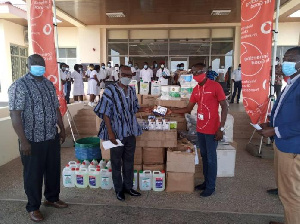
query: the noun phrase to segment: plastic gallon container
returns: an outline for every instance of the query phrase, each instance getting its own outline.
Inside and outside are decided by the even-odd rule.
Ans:
[[[62,175],[63,183],[64,187],[75,187],[75,176],[74,172],[75,168],[70,168],[68,164],[63,170]]]
[[[140,82],[140,95],[148,95],[149,93],[149,83],[147,82]]]
[[[98,161],[96,160],[98,159],[93,159],[92,161],[96,167],[99,165]]]
[[[161,98],[160,96],[161,100],[170,100],[169,90],[169,86],[161,86]]]
[[[148,170],[144,170],[146,171],[140,171],[139,176],[139,186],[140,190],[144,191],[148,191],[151,190],[152,186],[152,171]]]
[[[133,189],[136,190],[137,190],[138,186],[138,177],[137,170],[134,170],[133,186]]]
[[[77,162],[75,161],[69,161],[68,164],[71,168],[71,166],[76,166],[77,164]]]
[[[100,179],[101,179],[100,183],[100,187],[103,189],[104,189],[108,190],[112,188],[112,174],[107,168],[100,170]]]
[[[93,162],[92,161],[88,167],[88,171],[90,171],[92,169],[96,169],[96,164],[95,166]]]
[[[99,164],[101,169],[105,169],[106,165],[106,163],[105,159],[102,159]]]
[[[164,191],[165,189],[165,171],[153,171],[153,187],[152,185],[153,191]]]
[[[86,163],[84,162],[83,161],[79,168],[81,169],[82,168],[86,168],[87,170],[88,167]]]
[[[172,100],[176,100],[181,98],[180,91],[180,86],[176,86],[172,85],[174,86],[169,86],[170,88],[169,94]]]
[[[81,188],[86,188],[88,185],[88,172],[87,168],[77,168],[75,173],[76,177],[76,187]]]
[[[100,170],[99,168],[95,169],[97,168],[91,168],[89,171],[89,187],[92,188],[100,188]]]
[[[159,81],[153,81],[151,84],[151,95],[159,96],[161,93],[161,86]]]
[[[137,80],[131,80],[130,84],[129,82],[129,86],[130,86],[134,87],[137,94],[138,94],[138,84]]]
[[[111,169],[111,161],[109,160],[106,165],[107,168],[110,169]]]

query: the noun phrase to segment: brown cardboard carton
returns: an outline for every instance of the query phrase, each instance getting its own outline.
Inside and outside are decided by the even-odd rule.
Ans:
[[[198,179],[204,179],[203,170],[202,160],[200,160],[199,163],[199,165],[196,165],[195,168],[195,178]]]
[[[100,140],[100,147],[101,151],[102,159],[109,160],[110,158],[110,149],[106,150],[103,148],[102,141],[104,140]]]
[[[187,192],[192,193],[194,190],[194,173],[187,173],[171,172],[167,172],[167,180],[166,185],[167,183],[166,190],[168,192]]]
[[[183,108],[187,106],[189,102],[189,99],[173,100],[163,100],[157,99],[156,101],[156,105],[161,106],[168,107]]]
[[[139,172],[139,171],[143,170],[143,165],[134,165],[134,170],[137,170],[138,174]]]
[[[136,147],[134,157],[134,164],[139,165],[143,164],[142,163],[143,156],[142,155],[142,148],[140,147]]]
[[[165,170],[165,164],[148,165],[145,165],[144,163],[143,168],[144,172],[146,170],[157,171],[161,171]]]
[[[186,131],[187,129],[187,122],[184,116],[185,115],[174,115],[170,116],[167,116],[165,117],[171,121],[177,121],[177,130],[180,131]]]
[[[99,132],[101,121],[102,123],[102,119],[97,116],[96,117],[96,129],[97,133]]]
[[[149,148],[145,147],[147,148],[143,148],[143,164],[146,165],[164,164],[165,162],[165,148]]]
[[[142,96],[143,100],[143,104],[148,106],[152,106],[156,105],[156,99],[160,96],[145,95]]]
[[[178,172],[195,173],[195,152],[193,152],[189,153],[185,151],[181,151],[175,148],[169,148],[167,152],[167,171],[170,172]]]
[[[137,147],[154,147],[152,148],[161,147],[166,147],[164,148],[171,147],[177,147],[177,130],[172,130],[168,131],[144,131],[142,135],[137,137],[136,140]]]
[[[139,105],[142,105],[143,104],[142,99],[142,95],[138,94],[137,93],[137,97]]]

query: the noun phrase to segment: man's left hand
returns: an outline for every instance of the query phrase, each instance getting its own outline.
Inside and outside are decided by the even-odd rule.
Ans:
[[[59,134],[61,144],[63,144],[65,141],[66,136],[65,131],[66,130],[61,130]]]
[[[271,137],[276,135],[275,130],[273,127],[267,127],[257,132],[259,133],[259,134],[265,137]]]
[[[219,129],[216,133],[215,136],[215,140],[218,141],[222,140],[223,138],[224,133]]]

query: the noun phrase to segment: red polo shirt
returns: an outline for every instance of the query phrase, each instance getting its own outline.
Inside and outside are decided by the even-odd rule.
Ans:
[[[190,100],[190,102],[198,104],[197,119],[197,132],[205,134],[215,134],[219,128],[220,124],[220,117],[218,111],[219,106],[219,102],[226,99],[223,89],[219,83],[211,80],[207,79],[206,83],[202,86],[198,85],[194,88]]]

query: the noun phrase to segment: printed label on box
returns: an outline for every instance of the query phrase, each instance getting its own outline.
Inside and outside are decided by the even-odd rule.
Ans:
[[[157,187],[155,188],[163,188],[163,178],[156,178],[155,182],[156,182],[155,186]]]
[[[89,182],[91,186],[96,186],[96,177],[94,176],[89,176]]]
[[[76,180],[78,185],[83,185],[83,175],[76,175]]]

